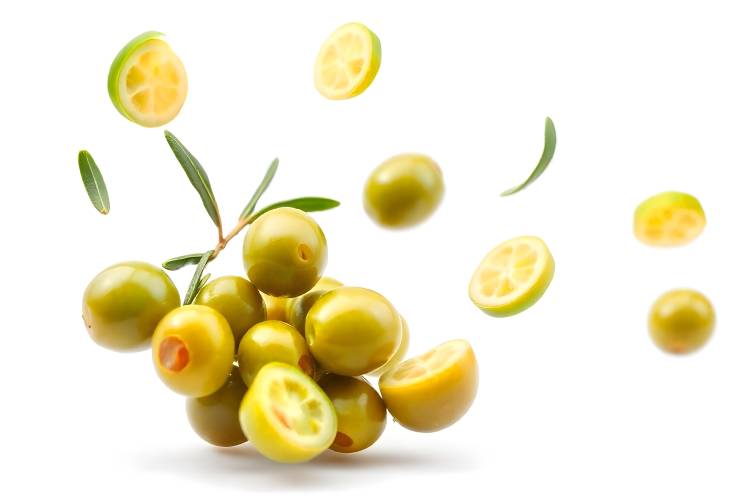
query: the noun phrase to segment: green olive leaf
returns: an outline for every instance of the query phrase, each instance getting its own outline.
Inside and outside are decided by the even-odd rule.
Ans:
[[[174,271],[189,265],[194,265],[198,263],[202,257],[204,253],[196,253],[192,254],[184,255],[172,258],[166,261],[161,266],[167,270]]]
[[[302,197],[278,202],[268,206],[260,210],[251,217],[250,221],[252,222],[267,212],[278,208],[287,207],[295,208],[307,212],[323,211],[338,207],[341,204],[337,201],[332,199],[319,197]]]
[[[252,214],[258,202],[263,194],[269,186],[278,169],[279,162],[278,158],[275,158],[270,165],[267,170],[264,177],[258,187],[240,215],[239,219],[243,219]]]
[[[541,158],[531,174],[522,184],[502,192],[501,196],[508,196],[516,193],[527,187],[541,176],[548,166],[553,157],[556,146],[556,133],[554,124],[550,117],[547,117],[545,121],[545,129],[544,133],[545,139],[544,147]]]
[[[207,174],[199,162],[179,140],[170,132],[166,130],[164,133],[168,143],[191,183],[198,193],[208,214],[216,226],[221,229],[221,220],[218,206]]]
[[[205,285],[208,281],[210,279],[211,275],[210,273],[203,275],[200,279],[198,286],[194,294],[192,299],[194,300],[197,295],[198,295],[200,291]]]
[[[207,264],[210,257],[213,253],[212,249],[202,255],[197,265],[186,294],[183,304],[187,305],[191,304],[200,288],[201,276]]]
[[[100,170],[89,152],[85,150],[81,150],[78,155],[78,164],[83,183],[89,198],[94,207],[102,214],[105,215],[109,213],[110,205],[107,188]]]

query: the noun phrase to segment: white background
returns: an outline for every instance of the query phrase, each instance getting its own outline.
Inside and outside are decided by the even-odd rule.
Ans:
[[[189,497],[251,497],[263,491],[302,496],[390,497],[394,493],[509,498],[715,498],[730,496],[730,342],[724,322],[730,303],[726,285],[730,206],[727,194],[730,29],[723,2],[576,1],[444,2],[369,1],[127,2],[4,2],[0,8],[0,141],[2,152],[3,299],[0,349],[2,496]],[[212,247],[215,230],[158,129],[143,129],[121,118],[107,98],[106,72],[116,52],[132,37],[151,28],[165,32],[189,72],[189,97],[179,117],[167,126],[195,153],[209,172],[224,218],[230,226],[273,156],[282,159],[279,174],[263,202],[306,194],[340,198],[343,207],[317,216],[329,240],[330,260],[326,273],[350,284],[374,288],[390,298],[411,324],[414,355],[452,337],[468,338],[479,357],[481,388],[471,412],[455,426],[436,434],[416,434],[390,423],[377,445],[358,455],[325,454],[304,466],[282,466],[264,460],[249,446],[219,451],[199,441],[187,425],[183,401],[156,379],[148,352],[124,355],[102,350],[87,337],[79,313],[85,284],[103,267],[128,258],[160,263],[168,257]],[[554,282],[538,305],[514,318],[494,319],[480,313],[468,300],[466,284],[482,256],[500,241],[528,233],[545,239],[558,262]],[[430,154],[443,168],[448,192],[436,216],[415,230],[396,232],[379,229],[365,216],[359,195],[368,172],[387,157],[407,150]],[[312,86],[313,61],[321,43],[340,23],[362,21],[379,35],[384,50],[381,70],[365,94],[346,102],[325,101]],[[683,286],[698,288],[713,300],[719,317],[716,333],[705,349],[684,359],[665,355],[652,345],[645,327],[649,306],[662,291]],[[694,193],[704,204],[709,224],[700,238],[685,248],[663,250],[644,247],[632,237],[632,211],[643,198],[669,188]],[[80,148],[90,149],[105,175],[111,198],[111,215],[102,218],[90,205],[77,172],[76,156]],[[555,120],[558,139],[556,157],[543,177],[525,191],[505,200],[497,194],[527,177],[540,155],[546,115]],[[215,275],[242,272],[239,239],[210,268]],[[183,289],[190,270],[173,275]]]

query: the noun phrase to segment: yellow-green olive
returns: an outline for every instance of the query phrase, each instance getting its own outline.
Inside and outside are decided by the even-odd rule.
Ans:
[[[696,291],[687,289],[681,289],[668,292],[659,297],[652,307],[649,317],[649,328],[652,339],[658,347],[667,352],[677,354],[690,353],[699,349],[710,339],[715,325],[715,313],[711,302],[702,294]]]
[[[302,295],[311,289],[321,277],[327,262],[327,243],[324,235],[318,224],[303,211],[291,208],[279,208],[266,213],[252,223],[246,235],[243,246],[243,261],[250,280],[261,292],[278,297],[292,297]]]
[[[402,338],[396,353],[392,356],[388,362],[374,371],[367,374],[376,377],[384,374],[402,362],[408,352],[410,341],[410,331],[407,323],[401,315],[402,331]]]
[[[295,327],[302,335],[305,334],[305,323],[307,314],[318,298],[328,291],[342,286],[342,283],[330,277],[323,277],[309,292],[301,296],[289,299],[286,308],[285,321]]]
[[[337,416],[337,432],[334,442],[330,448],[335,451],[345,453],[358,452],[371,446],[382,434],[386,425],[386,407],[378,392],[367,383],[363,378],[348,377],[329,374],[320,379],[319,384],[334,405]]]
[[[266,309],[266,320],[275,320],[286,321],[286,310],[290,299],[283,297],[276,297],[262,293],[261,293]]]
[[[366,181],[363,198],[365,209],[371,219],[380,225],[391,228],[401,228],[413,226],[426,220],[436,209],[442,200],[444,192],[444,184],[442,172],[438,165],[429,157],[421,154],[402,154],[389,159],[377,167]]]
[[[234,338],[229,325],[224,316],[212,308],[201,305],[188,305],[176,309],[166,315],[158,325],[152,339],[153,361],[159,376],[166,385],[174,391],[189,397],[201,397],[215,393],[228,379],[234,357]]]
[[[265,365],[271,362],[281,362],[299,367],[303,371],[310,376],[314,375],[314,363],[303,337],[293,326],[280,321],[268,320],[255,325],[243,336],[238,349],[238,363],[241,376],[246,385],[250,386],[259,370]]]
[[[179,293],[166,273],[160,268],[144,262],[123,262],[105,269],[91,280],[83,294],[82,316],[92,339],[100,345],[111,350],[124,351],[138,351],[148,347],[153,333],[159,321],[169,312],[180,305]]]
[[[247,280],[237,276],[224,276],[215,279],[206,284],[199,292],[195,299],[195,304],[206,305],[220,312],[226,319],[231,327],[237,345],[241,338],[250,327],[259,322],[266,320],[266,310],[263,299],[257,289]]]
[[[239,420],[239,411],[241,403],[246,391],[246,387],[237,369],[233,368],[225,384],[211,395],[197,398],[188,398],[186,404],[187,416],[193,430],[203,439],[212,445],[227,447],[238,445],[245,442],[246,438],[241,428]]]
[[[400,316],[391,303],[381,295],[368,289],[344,286],[330,291],[317,300],[306,316],[305,335],[310,351],[316,360],[326,371],[347,376],[356,376],[370,372],[384,365],[396,353],[402,337],[402,325]]]

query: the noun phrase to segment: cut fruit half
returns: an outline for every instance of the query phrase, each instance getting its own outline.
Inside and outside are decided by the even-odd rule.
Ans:
[[[146,127],[157,127],[167,123],[177,116],[185,101],[187,93],[187,77],[183,64],[167,43],[162,39],[163,35],[158,32],[146,32],[133,39],[121,50],[112,63],[108,78],[108,92],[113,104],[121,114],[133,122]]]
[[[316,60],[314,77],[317,90],[326,98],[337,100],[350,98],[360,94],[372,83],[379,69],[381,60],[381,46],[378,37],[364,25],[360,23],[350,23],[342,26],[332,33],[322,46]]]
[[[554,275],[555,262],[545,243],[539,238],[532,236],[523,236],[505,242],[492,249],[484,258],[473,275],[469,287],[469,295],[474,304],[487,314],[497,317],[511,316],[523,311],[537,302],[547,289]]]
[[[284,463],[292,463],[310,460],[328,448],[334,441],[337,429],[337,420],[335,410],[331,402],[324,392],[312,379],[297,368],[284,363],[272,362],[263,367],[258,373],[242,401],[239,416],[242,429],[249,440],[260,453],[272,460]]]
[[[634,233],[638,239],[648,245],[668,247],[686,244],[698,237],[706,225],[705,213],[699,201],[692,195],[679,192],[664,192],[648,198],[637,207],[634,217]]]
[[[401,425],[414,431],[431,432],[445,428],[456,422],[467,412],[476,396],[478,384],[478,370],[476,358],[470,344],[464,340],[453,340],[442,344],[422,355],[405,361],[383,375],[379,381],[380,391],[388,410]]]

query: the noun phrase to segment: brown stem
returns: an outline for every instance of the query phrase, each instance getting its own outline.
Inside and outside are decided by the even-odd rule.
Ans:
[[[213,254],[210,256],[209,261],[215,259],[220,252],[226,247],[228,243],[246,227],[250,222],[250,217],[248,217],[243,219],[239,219],[238,223],[234,227],[225,237],[219,236],[219,242],[213,250]]]

